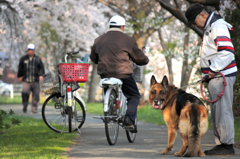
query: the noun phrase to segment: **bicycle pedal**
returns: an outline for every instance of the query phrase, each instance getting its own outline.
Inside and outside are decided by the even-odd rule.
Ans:
[[[95,116],[92,118],[99,119],[101,119],[104,123],[105,121],[104,117],[100,116]]]
[[[125,126],[125,129],[131,131],[129,130],[134,130],[134,126],[132,125],[128,125],[130,126]]]
[[[55,105],[55,109],[60,109],[62,107],[61,103],[56,103]]]

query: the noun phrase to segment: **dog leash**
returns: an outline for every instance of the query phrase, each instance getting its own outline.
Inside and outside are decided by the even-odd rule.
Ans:
[[[199,82],[202,82],[204,78],[205,79],[206,78],[207,79],[206,75],[205,77],[203,77],[203,79],[200,79],[201,80],[195,81],[196,82],[190,83],[189,85],[186,85],[179,88],[179,89],[181,89],[192,85],[198,84]],[[208,75],[207,75],[208,76]]]
[[[208,79],[205,79],[201,84],[201,88],[200,86],[202,96],[204,99],[205,100],[208,102],[213,103],[217,102],[224,94],[225,88],[227,85],[225,76],[220,72],[218,73],[217,74],[217,75],[221,75],[223,78],[223,88],[221,93],[219,93],[217,99],[216,99],[212,101],[211,101],[207,99],[206,98],[203,93],[203,82]]]
[[[209,76],[208,75],[204,76],[201,80],[196,81],[190,84],[179,88],[179,89],[187,87],[191,85],[194,85],[199,83],[200,81],[201,83],[201,87],[200,85],[201,93],[201,94],[204,100],[210,103],[214,103],[218,101],[224,94],[225,88],[227,85],[225,76],[224,76],[221,72],[217,73],[217,75],[221,75],[222,76],[224,81],[223,82],[223,89],[221,93],[219,93],[217,99],[216,99],[212,101],[209,100],[204,96],[203,91],[203,82],[207,82],[205,81],[209,79]]]

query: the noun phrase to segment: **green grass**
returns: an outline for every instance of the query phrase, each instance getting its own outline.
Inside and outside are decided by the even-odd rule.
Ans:
[[[240,144],[240,119],[235,119],[234,123],[235,129],[235,141],[239,142]]]
[[[146,122],[155,124],[160,125],[166,125],[164,120],[163,117],[163,116],[160,110],[157,110],[153,109],[150,105],[146,105],[148,106],[145,106],[138,108],[137,114],[138,120]]]
[[[86,113],[87,113],[99,115],[103,115],[103,103],[86,103],[86,110],[87,108]]]
[[[8,130],[4,133],[0,135],[0,158],[19,158],[23,159],[36,158],[41,158],[46,159],[51,158],[67,158],[66,152],[66,148],[73,144],[73,139],[77,137],[76,133],[66,133],[62,134],[54,132],[47,127],[43,121],[31,118],[27,118],[22,116],[14,116],[22,121],[19,126],[15,126]]]
[[[14,96],[14,98],[12,98],[5,96],[0,96],[0,103],[5,104],[21,104],[22,103],[22,99],[21,96]],[[39,103],[42,104],[46,98],[40,98],[40,99]],[[29,101],[30,103],[32,102],[30,101]]]
[[[22,98],[19,96],[17,96],[13,98],[8,97],[4,96],[0,96],[0,103],[9,104],[17,104],[22,103]]]

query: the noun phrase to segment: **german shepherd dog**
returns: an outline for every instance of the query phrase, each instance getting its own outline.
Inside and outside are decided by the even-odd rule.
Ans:
[[[168,80],[165,75],[161,83],[157,83],[154,74],[151,78],[150,85],[149,101],[153,108],[162,110],[163,116],[168,128],[168,144],[166,149],[160,152],[164,155],[170,153],[173,147],[177,133],[178,128],[183,141],[182,149],[174,154],[176,156],[193,157],[197,155],[202,157],[206,155],[202,152],[201,145],[201,139],[203,135],[207,131],[208,127],[208,121],[207,110],[201,100],[195,96],[175,87],[174,85],[169,85]],[[188,148],[187,154],[185,153]]]

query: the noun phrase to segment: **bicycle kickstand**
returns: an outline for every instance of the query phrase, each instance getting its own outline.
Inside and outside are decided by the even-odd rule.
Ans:
[[[77,127],[78,130],[80,135],[81,135],[81,132],[79,128]]]

